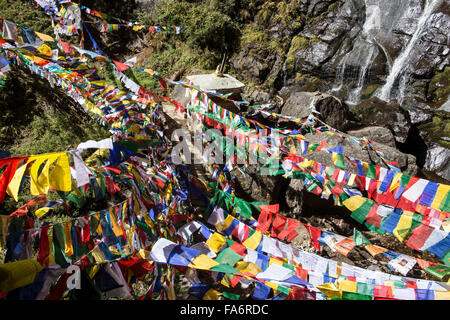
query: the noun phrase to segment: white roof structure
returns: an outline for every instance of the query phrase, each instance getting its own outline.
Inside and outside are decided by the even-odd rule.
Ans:
[[[207,91],[226,90],[233,90],[245,88],[245,84],[241,82],[227,74],[220,76],[214,73],[210,74],[191,75],[186,77],[196,85],[199,86],[201,90]]]

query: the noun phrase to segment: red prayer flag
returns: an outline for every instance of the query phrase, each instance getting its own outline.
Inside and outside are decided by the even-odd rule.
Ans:
[[[120,72],[124,71],[130,68],[130,67],[126,65],[123,63],[113,60],[113,62],[117,68]]]
[[[0,159],[0,168],[6,166],[6,167],[3,173],[0,178],[0,202],[1,204],[4,200],[6,194],[6,190],[8,185],[11,181],[20,163],[24,160],[28,159],[28,157],[10,157],[8,158]]]

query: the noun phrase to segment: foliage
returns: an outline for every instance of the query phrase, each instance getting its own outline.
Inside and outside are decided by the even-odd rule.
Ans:
[[[446,66],[442,72],[437,71],[431,80],[428,90],[429,99],[430,97],[434,101],[438,102],[441,104],[445,102],[450,96],[450,66]]]
[[[15,23],[45,34],[53,35],[53,30],[51,26],[51,21],[48,15],[44,11],[40,9],[36,9],[32,4],[27,1],[21,0],[0,0],[0,17],[15,22]]]
[[[240,8],[242,1],[233,0],[219,1],[185,1],[168,0],[159,2],[151,13],[142,13],[138,15],[141,23],[152,25],[177,26],[184,26],[183,33],[176,35],[157,35],[151,36],[151,41],[156,41],[158,44],[144,56],[144,66],[158,71],[163,77],[172,74],[174,70],[188,72],[194,69],[214,70],[221,61],[223,55],[226,51],[230,52],[238,45],[239,33],[239,26],[233,16],[234,12]]]
[[[109,132],[96,121],[89,116],[72,100],[55,89],[50,91],[46,81],[15,68],[10,72],[11,76],[6,81],[4,87],[0,89],[0,106],[2,113],[0,120],[0,149],[5,149],[18,156],[51,152],[63,151],[89,139],[102,139],[109,136]]]

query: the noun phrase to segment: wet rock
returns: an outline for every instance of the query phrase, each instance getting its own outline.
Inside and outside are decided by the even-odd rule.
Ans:
[[[450,150],[439,145],[435,144],[434,146],[428,149],[427,154],[427,159],[423,169],[434,172],[439,176],[447,180],[450,180]]]
[[[395,103],[387,103],[375,97],[371,98],[363,101],[359,104],[354,106],[350,106],[350,110],[355,114],[355,117],[360,125],[367,126],[382,126],[391,129],[394,135],[395,139],[398,143],[404,143],[408,136],[409,131],[411,127],[411,123],[408,112]]]
[[[411,124],[415,125],[431,121],[432,117],[432,111],[431,107],[426,104],[421,102],[416,99],[412,98],[408,98],[403,101],[401,107],[407,111],[409,115]]]
[[[303,73],[319,72],[321,65],[332,57],[334,53],[331,46],[325,42],[319,41],[310,41],[308,48],[301,49],[294,53],[296,63],[299,67],[299,70]]]

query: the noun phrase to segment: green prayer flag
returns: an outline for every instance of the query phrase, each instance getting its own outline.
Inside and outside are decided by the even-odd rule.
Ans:
[[[408,184],[411,178],[411,176],[406,174],[402,174],[401,178],[400,179],[400,185],[403,187],[407,187]]]
[[[357,282],[357,293],[363,295],[367,296],[371,296],[373,295],[374,285],[367,283],[363,283]]]
[[[352,212],[351,217],[357,221],[362,224],[366,219],[367,216],[371,209],[374,204],[373,200],[367,199],[359,208]]]
[[[240,295],[227,292],[223,292],[223,296],[228,299],[233,300],[239,300],[240,296]]]
[[[371,295],[364,295],[364,294],[345,292],[345,290],[342,294],[342,299],[345,300],[373,300],[373,296]]]
[[[446,195],[441,202],[439,206],[439,209],[443,211],[450,212],[450,190]]]
[[[249,203],[243,200],[236,198],[236,208],[240,215],[243,217],[248,219],[249,218],[252,216],[252,211],[251,207]]]
[[[228,264],[220,264],[211,268],[210,271],[221,272],[225,273],[234,274],[240,273],[239,271]]]
[[[334,163],[335,166],[340,169],[345,169],[345,165],[344,156],[341,154],[335,153],[335,158],[336,156]]]
[[[93,215],[91,215],[89,221],[89,226],[92,234],[97,230],[99,223],[100,225],[100,220],[99,220]]]
[[[284,263],[283,261],[282,266],[289,269],[290,269],[294,271],[295,270],[295,266],[290,264]]]
[[[368,171],[366,176],[371,179],[375,179],[377,178],[376,175],[376,169],[375,165],[369,165]]]
[[[441,265],[427,267],[425,270],[425,271],[434,276],[440,280],[443,280],[443,278],[450,274],[450,267],[445,265]]]
[[[55,263],[60,265],[61,266],[65,266],[69,263],[65,255],[65,235],[64,230],[61,224],[58,223],[53,226],[53,243],[54,251]]]
[[[355,228],[354,229],[354,242],[355,246],[357,246],[365,244],[371,244],[369,240],[361,233],[363,232],[361,232]]]
[[[326,171],[327,176],[331,177],[333,174],[335,170],[336,169],[332,167],[328,167],[330,168]]]
[[[230,248],[229,247],[219,253],[216,259],[216,261],[220,264],[227,264],[231,266],[234,266],[239,260],[243,259],[243,256],[240,255],[235,252]]]
[[[250,229],[249,234],[247,238],[247,239],[251,237],[256,231],[255,229],[251,228]]]
[[[382,235],[386,233],[387,232],[377,227],[366,222],[364,224],[370,231],[375,232]]]
[[[289,294],[289,288],[281,285],[278,285],[278,291],[279,291],[287,295]]]

